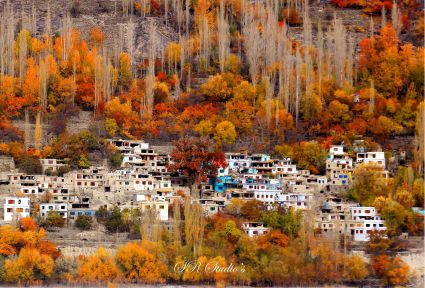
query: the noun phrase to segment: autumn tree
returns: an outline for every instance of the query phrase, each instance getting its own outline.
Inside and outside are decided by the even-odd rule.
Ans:
[[[132,76],[131,69],[131,61],[130,56],[126,53],[121,53],[119,56],[119,68],[118,70],[119,82],[122,88],[127,89],[130,87],[131,77]]]
[[[85,282],[101,283],[107,281],[112,281],[118,276],[119,272],[113,260],[108,251],[104,248],[100,246],[94,254],[87,257],[82,260],[80,265],[77,270],[77,275],[80,281]]]
[[[218,168],[223,167],[227,165],[223,152],[212,152],[210,149],[210,144],[208,140],[200,138],[191,137],[186,137],[174,142],[174,149],[171,155],[174,163],[170,165],[170,169],[173,171],[179,172],[189,178],[189,182],[190,188],[194,183],[198,183],[202,180],[204,180],[209,176],[216,176]]]
[[[245,218],[250,221],[258,221],[262,213],[265,209],[264,203],[260,201],[256,200],[251,200],[244,203],[241,208],[241,216]]]
[[[401,133],[403,129],[403,127],[392,119],[382,115],[378,117],[378,118],[374,124],[374,125],[369,126],[369,127],[373,134],[374,134],[380,137],[387,137],[391,135],[396,135]]]
[[[94,26],[90,31],[90,39],[91,45],[98,48],[102,46],[105,38],[104,34],[101,29],[97,26]]]
[[[167,47],[166,50],[166,56],[168,60],[169,67],[170,71],[172,67],[173,69],[173,70],[176,74],[177,70],[177,64],[179,63],[182,52],[183,54],[181,46],[177,43],[173,42],[170,42]]]
[[[54,261],[50,256],[40,253],[37,249],[33,248],[23,248],[16,259],[7,259],[4,264],[5,278],[6,282],[18,282],[31,283],[37,280],[45,280],[49,279],[52,275],[53,270],[54,266]]]
[[[367,206],[372,204],[376,196],[384,196],[388,195],[388,186],[382,176],[380,168],[376,167],[372,164],[362,164],[357,167],[354,172],[355,177],[350,189],[349,194],[355,201],[359,201],[362,205]]]
[[[235,142],[237,135],[235,128],[235,127],[231,122],[227,121],[223,121],[219,123],[218,123],[215,128],[214,140],[217,147],[221,147],[224,144],[231,144]]]
[[[290,157],[295,162],[296,162],[298,167],[302,169],[309,169],[314,173],[323,170],[325,163],[327,155],[326,150],[322,148],[320,144],[316,141],[311,141],[309,142],[302,142],[291,146],[285,144],[281,145],[277,145],[275,148],[276,153],[282,157]]]
[[[125,245],[120,247],[116,253],[115,258],[118,268],[124,273],[124,277],[128,280],[137,282],[138,283],[165,283],[167,272],[167,268],[158,256],[159,249],[158,244],[144,240],[141,242],[129,242]]]
[[[347,269],[347,278],[351,281],[361,281],[366,278],[369,274],[369,272],[367,268],[366,263],[362,258],[361,256],[357,255],[353,255],[348,258]]]
[[[390,285],[401,285],[409,283],[410,272],[410,268],[408,264],[407,264],[401,259],[397,256],[395,257],[391,257],[386,254],[380,254],[382,255],[375,256],[372,261],[372,268],[376,275],[384,280],[385,284]]]
[[[201,93],[205,96],[207,100],[214,102],[225,102],[231,98],[232,94],[232,90],[225,78],[220,74],[216,74],[218,75],[213,76],[205,83],[201,86]]]
[[[253,118],[254,107],[249,102],[245,100],[240,100],[235,98],[225,104],[225,115],[227,120],[234,124],[235,128],[238,133],[245,133],[245,134],[249,133],[253,125],[254,116]]]
[[[34,220],[30,217],[23,217],[25,218],[21,218],[19,222],[20,224],[21,229],[24,231],[36,231],[37,229],[37,225]]]

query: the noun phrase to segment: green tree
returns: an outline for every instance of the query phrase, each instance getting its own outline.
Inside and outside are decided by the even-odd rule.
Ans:
[[[106,228],[109,232],[127,232],[129,231],[129,227],[127,223],[123,220],[122,214],[119,207],[115,205],[109,212],[104,223],[104,224]]]
[[[92,226],[92,217],[87,215],[79,215],[76,219],[74,224],[75,226],[76,227],[81,230],[90,230]]]
[[[111,159],[111,163],[113,167],[120,167],[122,162],[122,156],[120,152],[118,151],[116,151],[113,155],[112,153]]]
[[[105,206],[98,207],[100,208],[96,211],[95,215],[96,217],[98,222],[103,223],[105,222],[107,218],[109,213],[108,210],[105,204]]]

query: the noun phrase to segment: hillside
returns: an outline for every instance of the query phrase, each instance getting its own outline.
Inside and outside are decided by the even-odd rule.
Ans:
[[[301,286],[316,287],[336,285],[376,287],[422,285],[424,272],[420,242],[424,240],[425,92],[424,4],[418,0],[78,0],[68,1],[0,0],[0,216],[0,285],[94,285],[112,287],[119,285],[184,285]]]

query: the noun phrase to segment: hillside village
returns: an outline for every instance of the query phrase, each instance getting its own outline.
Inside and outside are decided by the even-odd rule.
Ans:
[[[425,278],[424,253],[425,90],[424,3],[418,0],[270,0],[109,0],[73,1],[0,0],[0,285],[132,287],[136,285],[170,285],[286,287],[356,286],[361,287],[423,287]]]
[[[183,195],[191,195],[185,176],[172,173],[167,169],[172,161],[170,155],[157,151],[142,141],[118,139],[110,141],[122,155],[121,167],[115,171],[104,167],[91,167],[87,169],[71,171],[59,176],[60,168],[66,165],[63,160],[53,159],[40,159],[43,175],[27,175],[14,169],[1,172],[0,177],[1,194],[3,198],[4,222],[16,221],[23,217],[34,215],[41,219],[48,217],[49,213],[57,213],[71,226],[80,215],[95,216],[100,207],[138,210],[142,213],[149,209],[155,211],[159,220],[166,227],[172,219],[169,208],[177,202],[183,204]],[[384,179],[388,177],[384,152],[376,151],[365,151],[360,144],[354,160],[345,152],[343,145],[331,145],[326,163],[326,175],[312,175],[309,170],[298,170],[290,158],[274,159],[265,154],[250,154],[246,152],[230,153],[225,154],[228,166],[220,168],[217,175],[200,184],[192,195],[193,201],[200,203],[205,216],[209,217],[221,211],[234,199],[245,201],[256,200],[262,202],[270,210],[280,207],[285,209],[310,210],[314,211],[315,227],[323,233],[335,232],[348,235],[355,241],[367,241],[371,232],[385,230],[384,222],[373,207],[363,207],[356,203],[347,201],[346,196],[351,182],[355,179],[354,168],[360,165],[370,165],[379,171]],[[243,223],[242,229],[250,236],[261,235],[269,230],[261,223]],[[2,161],[14,161],[3,157]]]

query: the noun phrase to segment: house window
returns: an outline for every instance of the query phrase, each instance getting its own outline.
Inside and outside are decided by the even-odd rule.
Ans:
[[[365,210],[364,213],[370,213],[370,210]]]
[[[160,209],[164,209],[164,205],[160,205],[159,208]]]
[[[12,213],[13,212],[13,208],[7,208],[7,212]]]
[[[8,204],[15,204],[15,200],[8,200]]]
[[[18,213],[22,213],[23,212],[23,208],[17,208],[17,211]]]

